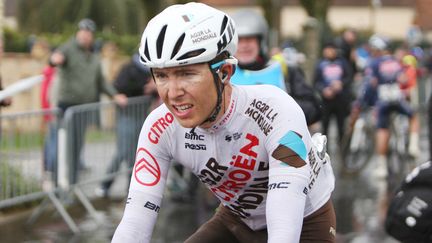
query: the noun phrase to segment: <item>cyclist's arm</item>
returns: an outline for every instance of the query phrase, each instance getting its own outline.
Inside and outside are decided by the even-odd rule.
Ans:
[[[162,106],[152,112],[146,120],[140,134],[138,144],[135,163],[133,170],[129,192],[123,217],[113,237],[112,242],[118,243],[133,242],[140,242],[145,243],[150,242],[154,226],[156,222],[160,207],[163,193],[168,171],[170,158],[168,151],[169,151],[168,133],[169,127],[164,127],[166,130],[162,133],[155,134],[153,126],[165,118],[167,113],[166,107]]]
[[[266,217],[269,237],[267,242],[299,242],[302,227],[306,198],[306,189],[310,174],[310,166],[308,165],[307,152],[310,148],[310,136],[308,132],[304,115],[299,106],[293,102],[282,102],[281,104],[289,103],[288,107],[284,107],[291,113],[287,114],[279,114],[278,121],[274,123],[275,126],[273,132],[269,137],[266,143],[269,153],[269,161],[270,165],[269,174],[269,188],[266,207]]]
[[[269,235],[268,242],[299,242],[302,227],[304,211],[306,199],[306,195],[304,191],[307,185],[309,172],[310,168],[307,164],[299,168],[291,167],[275,169],[270,169],[269,176],[269,185],[275,185],[275,188],[268,192],[266,209],[268,232]]]

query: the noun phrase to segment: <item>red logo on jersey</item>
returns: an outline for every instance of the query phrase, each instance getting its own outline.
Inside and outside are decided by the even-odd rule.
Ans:
[[[259,139],[255,136],[249,133],[246,136],[248,143],[240,149],[240,154],[231,158],[234,160],[229,163],[234,166],[232,170],[228,174],[228,180],[224,181],[221,185],[211,188],[214,193],[226,201],[229,201],[236,196],[232,192],[236,193],[240,190],[245,186],[247,181],[251,178],[251,173],[254,169],[256,164],[256,159],[259,155],[254,151],[252,150],[254,147],[259,145]]]
[[[154,186],[159,182],[161,174],[160,168],[155,158],[150,152],[143,148],[139,148],[136,155],[136,161],[134,169],[134,176],[138,183],[147,186]]]
[[[148,133],[148,139],[154,144],[158,144],[159,140],[159,139],[165,130],[174,120],[174,116],[170,113],[168,111],[165,116],[158,119],[157,120],[152,126],[149,132]]]

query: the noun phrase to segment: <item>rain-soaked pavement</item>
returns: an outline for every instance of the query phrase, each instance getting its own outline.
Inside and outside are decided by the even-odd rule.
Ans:
[[[36,222],[30,225],[25,224],[31,213],[31,209],[17,210],[12,213],[0,213],[0,242],[87,242],[110,242],[114,231],[123,213],[126,184],[127,180],[126,175],[115,182],[111,199],[96,198],[91,201],[98,212],[98,217],[102,220],[98,223],[88,215],[83,207],[79,205],[68,206],[68,211],[78,226],[81,233],[73,234],[57,212],[53,210],[46,210]],[[339,177],[339,158],[333,154],[338,149],[336,143],[330,141],[335,138],[330,137],[329,148],[335,172],[337,176],[336,187],[333,197],[338,223],[338,243],[373,243],[377,242],[392,243],[397,242],[385,234],[379,221],[377,210],[376,190],[372,181],[368,176],[374,164],[369,162],[369,167],[365,168],[360,176],[352,177]],[[192,200],[192,202],[183,202],[165,197],[154,233],[152,243],[170,243],[183,242],[204,221],[209,218],[213,210],[212,206],[205,207],[202,200]],[[425,126],[423,122],[421,137],[421,151],[427,151],[427,139]],[[418,159],[418,163],[424,162],[429,153],[425,153]],[[94,187],[86,190],[92,192]]]

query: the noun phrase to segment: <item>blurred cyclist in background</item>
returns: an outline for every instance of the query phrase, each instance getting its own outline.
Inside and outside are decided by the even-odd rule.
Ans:
[[[419,155],[419,139],[418,135],[419,127],[417,117],[415,111],[410,105],[400,87],[408,81],[401,64],[391,52],[389,48],[389,39],[378,35],[374,35],[369,38],[369,45],[371,49],[373,57],[365,71],[366,93],[359,99],[364,99],[374,97],[374,105],[377,118],[376,145],[376,152],[377,156],[375,161],[376,165],[373,171],[373,175],[376,180],[376,184],[378,189],[379,209],[379,214],[381,222],[384,220],[385,214],[387,208],[388,192],[387,184],[386,180],[388,175],[387,156],[390,134],[390,116],[394,111],[409,117],[410,127],[410,135],[409,140],[408,153],[415,158]]]
[[[370,83],[370,88],[377,92],[376,108],[377,110],[377,129],[376,142],[378,158],[377,159],[378,166],[376,170],[378,177],[387,177],[386,155],[388,148],[388,143],[390,134],[389,130],[390,114],[396,112],[406,115],[410,118],[410,143],[408,149],[410,154],[415,157],[419,154],[419,140],[418,133],[419,127],[417,117],[414,111],[407,101],[407,97],[403,95],[401,87],[408,82],[402,66],[391,53],[389,47],[389,40],[378,35],[372,35],[369,40],[369,44],[373,52],[375,53],[374,58],[365,72]]]

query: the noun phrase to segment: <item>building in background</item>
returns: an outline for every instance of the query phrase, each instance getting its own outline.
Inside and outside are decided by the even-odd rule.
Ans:
[[[413,25],[418,24],[421,30],[427,32],[432,30],[432,21],[429,20],[432,13],[432,0],[338,0],[334,0],[328,12],[328,20],[333,29],[337,31],[346,28],[354,28],[363,31],[380,33],[393,38],[405,38],[408,30]],[[294,37],[300,37],[302,33],[302,28],[307,19],[306,13],[299,3],[299,0],[279,0],[281,6],[281,35],[283,38]],[[248,6],[254,8],[254,0],[202,0],[207,4],[222,8],[229,13],[231,9]]]

